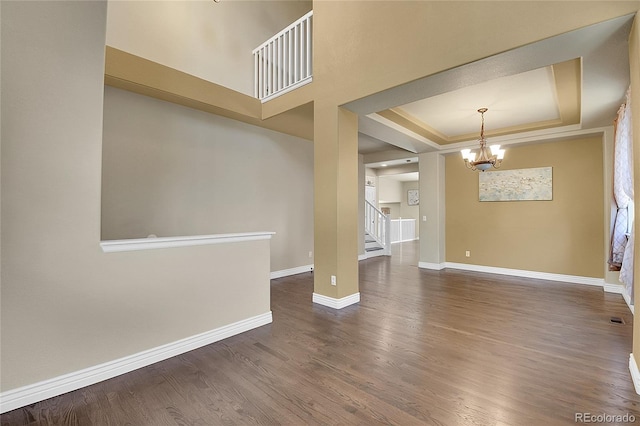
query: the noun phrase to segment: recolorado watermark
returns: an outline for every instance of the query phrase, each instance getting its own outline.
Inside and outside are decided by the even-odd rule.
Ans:
[[[596,414],[592,413],[588,413],[575,413],[574,418],[575,423],[635,423],[636,419],[635,415],[629,413],[613,415],[613,414],[600,413]]]

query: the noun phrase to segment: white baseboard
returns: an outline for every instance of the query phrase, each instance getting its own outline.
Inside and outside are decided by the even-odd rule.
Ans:
[[[129,356],[40,382],[0,393],[0,414],[9,411],[40,401],[88,386],[152,364],[250,330],[268,324],[272,322],[272,313],[270,311],[264,314],[242,320],[207,332],[183,339]]]
[[[633,353],[631,353],[629,357],[629,368],[634,386],[636,393],[640,395],[640,370],[639,372],[638,366],[633,355]]]
[[[604,278],[599,278],[578,276],[532,271],[494,267],[479,265],[454,263],[452,262],[446,262],[445,265],[446,268],[458,269],[472,271],[514,276],[564,282],[604,287]]]
[[[313,302],[318,304],[336,309],[341,309],[345,307],[349,306],[353,304],[359,303],[360,299],[360,292],[338,299],[318,294],[314,292],[312,298]]]
[[[376,257],[385,256],[389,256],[391,255],[384,250],[376,250],[374,251],[366,252],[366,253],[358,255],[358,261],[364,260]]]
[[[605,292],[619,294],[624,295],[625,291],[624,285],[612,284],[604,282],[603,289]]]
[[[272,271],[270,274],[270,279],[275,279],[284,277],[312,271],[315,264],[311,264],[309,265],[305,265],[288,269],[276,271]]]
[[[441,270],[445,268],[445,263],[435,263],[423,262],[419,262],[418,266],[420,268],[432,270]]]
[[[622,293],[622,295],[630,310],[633,315],[635,315],[634,309],[634,305],[631,300],[631,298],[629,294],[626,290]]]
[[[632,314],[634,314],[634,306],[631,302],[631,298],[627,291],[625,286],[622,284],[611,284],[605,282],[603,287],[605,292],[619,294],[621,294],[623,298],[628,306]]]

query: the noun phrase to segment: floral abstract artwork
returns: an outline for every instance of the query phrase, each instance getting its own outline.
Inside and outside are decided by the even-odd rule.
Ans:
[[[515,201],[536,200],[534,201],[552,200],[552,167],[544,167],[540,168],[534,168],[487,172],[479,173],[479,201]]]

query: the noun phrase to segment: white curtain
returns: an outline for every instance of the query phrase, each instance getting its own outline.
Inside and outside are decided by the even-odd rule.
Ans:
[[[617,212],[611,240],[611,252],[609,262],[613,270],[620,270],[620,280],[626,287],[628,294],[632,295],[633,285],[633,228],[630,233],[628,227],[629,217],[628,206],[634,200],[633,187],[633,157],[630,89],[627,93],[626,102],[619,108],[614,141],[614,186],[613,190],[615,201],[617,205]]]

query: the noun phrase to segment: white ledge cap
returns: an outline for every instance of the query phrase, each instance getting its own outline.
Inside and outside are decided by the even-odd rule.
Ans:
[[[269,239],[276,233],[274,232],[251,232],[249,233],[219,234],[190,236],[145,238],[101,241],[100,245],[104,253],[115,252],[144,250],[193,246],[226,243],[251,241]]]

